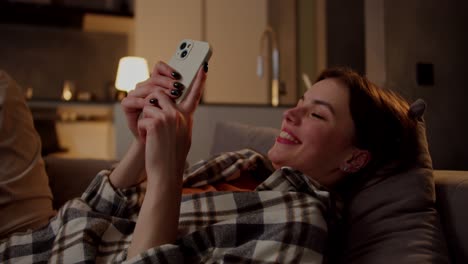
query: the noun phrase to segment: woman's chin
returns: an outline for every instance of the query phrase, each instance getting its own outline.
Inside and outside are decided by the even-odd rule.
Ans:
[[[275,150],[275,146],[273,146],[268,152],[267,154],[268,158],[271,162],[274,168],[277,169],[281,168],[282,166],[281,157],[280,153],[279,153]]]

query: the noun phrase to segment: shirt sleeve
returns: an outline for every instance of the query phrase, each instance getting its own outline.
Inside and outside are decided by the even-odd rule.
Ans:
[[[81,197],[84,202],[90,206],[92,210],[106,215],[124,218],[129,218],[136,217],[139,211],[144,195],[145,189],[145,183],[126,189],[115,189],[110,182],[109,177],[111,171],[107,170],[103,170],[97,174]]]
[[[186,261],[184,257],[179,246],[172,244],[166,244],[161,246],[150,249],[134,257],[123,262],[125,264],[133,264],[154,263],[156,264],[161,263],[191,263],[187,259]]]

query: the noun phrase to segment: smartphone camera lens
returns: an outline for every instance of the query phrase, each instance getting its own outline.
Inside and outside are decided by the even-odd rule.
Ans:
[[[184,50],[181,54],[181,58],[185,58],[187,55],[188,51],[186,50]]]
[[[179,49],[180,47],[180,50],[182,50],[186,48],[187,44],[188,43],[184,42],[180,45]]]

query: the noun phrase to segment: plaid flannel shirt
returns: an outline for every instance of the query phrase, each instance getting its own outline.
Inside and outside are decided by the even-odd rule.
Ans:
[[[110,171],[103,171],[98,174],[82,196],[66,203],[47,226],[38,230],[15,234],[0,242],[0,263],[38,263],[42,262],[63,263],[76,263],[80,262],[99,263],[119,262],[132,263],[322,263],[327,240],[328,220],[334,219],[338,214],[330,193],[299,172],[286,167],[274,172],[252,192],[212,192],[184,195],[181,204],[178,239],[173,243],[152,248],[130,259],[126,259],[126,250],[130,244],[138,213],[144,196],[145,184],[122,190],[117,190],[112,187],[108,179]],[[186,171],[184,178],[184,187],[196,187],[204,184],[230,180],[239,177],[242,170],[247,170],[256,177],[265,177],[271,173],[268,161],[261,155],[251,150],[244,150],[223,154],[206,161],[202,161]]]

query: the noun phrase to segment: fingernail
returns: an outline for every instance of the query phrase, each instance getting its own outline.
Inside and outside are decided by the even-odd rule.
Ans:
[[[208,64],[209,63],[205,62],[203,68],[203,69],[205,72],[206,74],[208,71]]]
[[[152,104],[155,105],[158,103],[158,100],[154,98],[152,98],[148,101]]]
[[[178,82],[174,82],[173,85],[176,89],[181,90],[185,89],[184,88],[184,85],[183,84]]]
[[[172,94],[170,95],[176,96],[177,96],[177,97],[181,95],[181,91],[177,89],[172,89],[170,93]]]
[[[172,76],[173,77],[178,80],[182,77],[181,76],[178,72],[173,71],[171,74]]]

